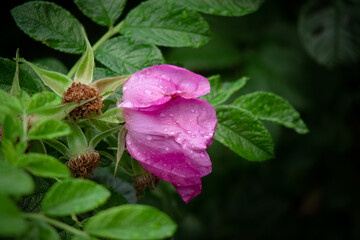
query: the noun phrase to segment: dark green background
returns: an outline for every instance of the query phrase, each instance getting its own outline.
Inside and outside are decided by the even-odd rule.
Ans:
[[[301,43],[297,29],[299,13],[306,1],[267,0],[257,13],[238,18],[204,15],[210,24],[215,39],[202,49],[176,49],[162,48],[165,57],[170,63],[186,67],[205,76],[221,73],[223,81],[232,81],[246,74],[252,78],[248,84],[239,94],[260,90],[271,91],[288,99],[300,112],[310,131],[308,135],[298,135],[291,130],[268,124],[276,143],[276,158],[265,162],[248,162],[215,142],[209,149],[213,164],[213,173],[203,178],[203,192],[186,206],[175,193],[163,182],[154,193],[148,192],[141,202],[152,204],[165,211],[180,224],[175,239],[360,239],[360,113],[360,67],[359,62],[330,69],[320,66],[305,51]],[[1,40],[0,57],[14,58],[16,49],[20,47],[20,55],[30,60],[51,56],[60,59],[69,69],[79,56],[60,53],[32,40],[18,29],[10,15],[9,10],[25,1],[9,1],[7,6],[1,6]],[[83,16],[72,1],[59,1],[54,1],[69,10],[85,25],[90,40],[93,44],[106,30]],[[125,13],[141,1],[129,0]]]

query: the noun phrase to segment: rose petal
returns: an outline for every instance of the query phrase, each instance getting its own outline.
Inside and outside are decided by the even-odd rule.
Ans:
[[[156,65],[133,74],[125,83],[123,89],[123,102],[118,106],[124,108],[143,108],[156,105],[160,105],[171,100],[173,96],[180,96],[184,98],[193,98],[205,95],[210,92],[210,85],[208,80],[204,77],[182,68],[170,65]]]
[[[175,185],[174,186],[177,190],[179,194],[182,198],[185,203],[187,203],[193,198],[198,195],[201,191],[202,185],[200,184],[196,185],[184,186],[180,186],[172,184]]]
[[[205,149],[211,144],[217,121],[215,111],[211,105],[206,101],[202,99],[187,99],[178,97],[150,111],[146,109],[139,110],[125,109],[124,114],[126,121],[126,126],[128,133],[126,141],[128,150],[132,156],[140,162],[146,170],[166,181],[173,183],[177,188],[188,186],[187,191],[184,190],[184,200],[196,196],[201,188],[201,182],[200,178],[211,172],[211,162]],[[189,189],[194,189],[194,193],[189,195]]]

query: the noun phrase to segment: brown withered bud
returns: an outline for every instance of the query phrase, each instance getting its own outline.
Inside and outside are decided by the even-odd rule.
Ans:
[[[133,178],[133,185],[136,191],[136,193],[137,197],[141,198],[142,197],[141,193],[148,187],[152,190],[156,190],[155,189],[159,182],[159,178],[154,175],[151,173],[146,171],[144,174],[137,176]]]
[[[77,177],[86,179],[88,176],[93,174],[94,169],[95,169],[99,166],[100,160],[99,162],[100,156],[97,152],[89,152],[80,155],[75,158],[71,158],[66,164],[70,171],[73,177]]]
[[[104,105],[100,96],[99,91],[87,85],[77,82],[73,82],[71,86],[64,92],[62,102],[63,104],[73,102],[79,103],[84,100],[89,100],[87,99],[95,98],[89,102],[82,105],[74,109],[70,114],[72,117],[76,118],[85,117],[89,117],[93,113],[99,114],[101,109]]]

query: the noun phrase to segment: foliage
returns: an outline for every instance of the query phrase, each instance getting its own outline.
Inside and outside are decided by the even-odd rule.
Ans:
[[[105,180],[113,171],[121,181],[127,182],[144,170],[125,150],[125,137],[124,118],[120,109],[116,107],[121,99],[121,87],[131,74],[153,65],[166,63],[159,46],[200,48],[211,40],[211,24],[197,11],[224,16],[242,16],[255,12],[264,1],[195,1],[149,0],[141,3],[124,16],[122,16],[126,0],[74,1],[79,9],[94,22],[109,29],[95,44],[90,44],[84,27],[70,12],[54,3],[42,1],[31,1],[14,8],[11,13],[18,27],[30,37],[45,44],[49,47],[63,52],[82,55],[66,75],[63,65],[56,69],[44,60],[39,63],[17,57],[15,62],[0,57],[0,102],[0,123],[1,127],[0,182],[1,186],[0,197],[0,235],[7,237],[55,239],[63,238],[67,234],[72,234],[73,239],[94,239],[98,238],[127,239],[160,239],[173,236],[178,225],[165,213],[150,206],[138,204],[127,204],[128,200],[123,196],[127,192],[110,184]],[[257,92],[239,96],[234,100],[232,96],[246,85],[249,78],[244,76],[233,82],[223,82],[218,75],[209,77],[212,92],[202,97],[216,108],[218,121],[215,139],[248,161],[263,161],[274,157],[275,153],[272,137],[262,121],[270,121],[293,129],[298,133],[304,134],[309,131],[297,112],[283,97],[267,92]],[[74,170],[69,163],[73,160],[89,156],[97,151],[101,154],[100,166],[106,170],[105,177],[95,171],[93,178],[89,173],[90,180],[74,179]],[[76,82],[97,89],[98,95],[68,103],[61,100]],[[99,114],[89,114],[84,118],[74,115],[74,111],[83,109],[97,98],[107,99]],[[35,203],[36,207],[30,208],[25,202]],[[60,229],[68,233],[60,234]],[[105,159],[111,160],[108,165]],[[124,36],[112,37],[119,34]]]

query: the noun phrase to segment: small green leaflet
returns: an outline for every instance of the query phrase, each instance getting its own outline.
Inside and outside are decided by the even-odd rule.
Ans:
[[[115,167],[114,172],[114,176],[116,176],[117,171],[123,154],[125,149],[125,145],[126,139],[127,130],[124,125],[120,130],[118,134],[117,152],[116,159]]]
[[[71,135],[70,133],[67,137],[68,148],[69,147],[71,155],[75,155],[76,156],[83,153],[85,151],[89,149],[88,146],[88,142],[82,130],[76,123],[71,120],[68,121],[71,131]]]
[[[96,23],[100,25],[107,26],[112,26],[115,22],[120,16],[125,6],[126,0],[75,0],[74,2],[83,13]]]
[[[132,74],[145,68],[148,67],[159,64],[163,64],[164,60],[160,50],[156,46],[139,42],[135,42],[127,37],[117,37],[106,41],[101,45],[98,48],[95,52],[95,56],[96,60],[100,62],[106,66],[113,71],[117,72],[120,75]]]
[[[122,205],[122,206],[111,208],[100,212],[89,220],[85,226],[85,231],[95,236],[106,238],[117,239],[162,239],[171,237],[175,233],[177,226],[171,218],[164,213],[151,206],[139,205]]]
[[[96,116],[91,118],[94,119],[98,120],[112,123],[116,123],[116,124],[124,122],[123,111],[123,109],[115,107],[113,108],[108,110],[104,113]]]
[[[35,40],[43,42],[48,46],[57,50],[69,53],[80,53],[85,50],[86,44],[84,39],[79,21],[71,15],[68,11],[53,3],[44,1],[30,1],[18,6],[11,10],[11,13],[18,27]]]
[[[4,195],[0,194],[0,236],[18,236],[23,232],[25,231],[26,225],[25,219],[23,218],[21,213],[14,202],[8,197]]]
[[[49,92],[44,91],[44,92],[37,93],[32,96],[30,100],[30,102],[27,108],[27,113],[30,114],[34,113],[35,112],[43,110],[47,108],[55,106],[59,104],[61,104],[61,98],[57,95],[55,93]]]
[[[117,127],[104,131],[93,137],[89,144],[89,148],[91,149],[95,149],[97,145],[100,141],[105,139],[107,137],[117,132],[119,129],[120,128]]]
[[[97,89],[102,97],[102,99],[105,99],[113,92],[119,87],[125,83],[130,77],[132,75],[127,75],[123,76],[113,77],[100,79],[92,83],[91,86],[96,89]]]
[[[43,69],[42,69],[31,63],[23,59],[22,60],[26,63],[32,68],[42,81],[42,82],[55,92],[57,94],[61,97],[65,91],[70,87],[73,81],[65,75],[60,73]]]
[[[10,92],[11,95],[14,96],[19,97],[21,94],[21,90],[19,82],[19,49],[17,49],[16,54],[16,69],[13,80],[12,86]]]
[[[56,178],[68,178],[71,176],[69,171],[67,167],[55,158],[49,155],[42,154],[36,153],[27,153],[29,154],[24,154],[21,158],[19,164],[24,168],[33,174],[33,175],[41,177]]]
[[[215,75],[208,78],[210,85],[211,89],[210,93],[202,97],[202,98],[206,100],[213,106],[217,106],[223,103],[227,100],[228,100],[231,95],[240,89],[245,85],[249,78],[247,77],[243,77],[233,82],[228,82],[224,83],[220,82],[220,77],[219,75]]]
[[[304,122],[301,120],[300,115],[290,104],[289,102],[282,98],[272,93],[264,92],[255,92],[241,96],[234,101],[232,105],[248,111],[259,119],[273,122],[295,130],[298,134],[306,134],[308,130]]]
[[[75,82],[79,82],[86,85],[91,83],[92,82],[94,67],[95,64],[94,59],[94,55],[92,47],[88,40],[84,29],[82,29],[83,31],[84,37],[86,40],[86,50],[79,63],[75,74],[74,79]]]
[[[32,193],[34,189],[34,183],[32,177],[24,171],[13,166],[8,164],[7,162],[0,160],[0,194],[10,195],[17,196],[26,195]]]
[[[83,213],[91,210],[105,203],[105,202],[110,196],[110,192],[104,187],[94,182],[89,180],[77,179],[73,179],[62,182],[58,182],[53,185],[47,193],[42,202],[42,209],[47,215],[56,216],[67,216],[67,215]]]
[[[243,16],[254,12],[258,10],[258,9],[265,0],[174,0],[174,1],[187,7],[204,13],[224,16]]]
[[[261,122],[257,118],[247,111],[233,106],[220,106],[216,108],[218,121],[217,128],[215,132],[215,139],[229,148],[242,157],[250,161],[263,161],[274,157],[274,144],[270,134]]]
[[[209,25],[201,15],[195,11],[187,9],[169,0],[150,0],[142,3],[131,11],[126,17],[124,21],[124,25],[120,31],[124,35],[140,41],[161,46],[176,47],[199,47],[204,45],[210,40],[211,36]]]
[[[33,220],[29,221],[28,222],[28,226],[25,232],[21,237],[20,239],[23,240],[32,240],[36,239],[41,240],[59,240],[60,238],[56,230],[51,226],[45,222],[43,221],[31,219]]]
[[[35,123],[30,129],[28,136],[29,139],[47,139],[59,137],[67,135],[71,133],[69,126],[65,123],[59,120],[55,119],[48,119],[43,121]]]
[[[15,75],[16,66],[15,62],[12,61],[8,59],[2,58],[0,56],[0,88],[9,91],[11,88],[13,81],[14,73]],[[38,88],[30,74],[26,71],[20,66],[19,71],[20,85],[22,89],[30,93],[38,92]]]

